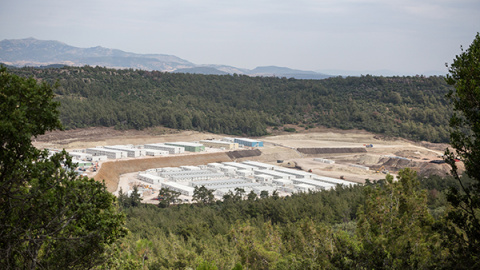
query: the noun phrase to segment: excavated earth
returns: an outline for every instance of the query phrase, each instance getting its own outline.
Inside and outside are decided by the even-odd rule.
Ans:
[[[345,179],[351,181],[362,183],[367,179],[373,180],[385,178],[385,171],[395,175],[400,169],[407,167],[415,169],[421,176],[432,175],[447,175],[450,170],[449,165],[432,163],[441,161],[443,152],[449,145],[424,142],[415,142],[397,138],[386,138],[361,130],[342,130],[319,128],[306,130],[296,127],[297,133],[277,132],[273,135],[255,139],[264,140],[264,147],[256,149],[244,149],[232,152],[216,150],[210,150],[205,153],[190,153],[165,157],[151,157],[101,162],[98,173],[88,172],[88,175],[100,181],[104,180],[109,191],[116,191],[120,175],[160,167],[173,167],[185,165],[197,165],[215,162],[253,160],[309,171],[321,175]],[[193,142],[205,139],[220,139],[227,136],[202,132],[173,130],[167,128],[159,127],[141,131],[133,130],[121,131],[110,128],[92,128],[51,132],[33,139],[36,148],[44,148],[65,149],[69,150],[108,145],[131,144],[136,145],[177,141]],[[331,160],[336,163],[330,164],[318,162],[313,159],[320,158]],[[366,146],[372,144],[371,148]]]

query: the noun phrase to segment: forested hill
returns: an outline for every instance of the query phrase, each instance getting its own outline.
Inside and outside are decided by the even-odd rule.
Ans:
[[[452,109],[444,97],[450,88],[441,77],[378,77],[368,76],[343,78],[339,77],[322,80],[302,80],[267,77],[253,77],[233,75],[210,75],[152,72],[137,70],[119,70],[87,66],[39,69],[33,68],[10,69],[10,72],[23,76],[31,76],[49,82],[59,81],[60,87],[56,90],[57,100],[61,102],[61,119],[66,129],[93,126],[110,126],[139,129],[160,125],[180,129],[191,129],[236,135],[258,136],[267,134],[267,126],[281,128],[285,124],[301,124],[308,128],[319,125],[344,129],[356,128],[383,134],[433,142],[447,142],[449,134],[447,127]]]

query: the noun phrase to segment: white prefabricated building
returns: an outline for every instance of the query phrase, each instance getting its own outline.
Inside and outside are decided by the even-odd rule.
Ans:
[[[292,179],[292,183],[293,181],[294,185],[305,184],[316,187],[317,189],[328,190],[332,188],[335,188],[335,185],[330,183],[323,182],[310,179]]]
[[[187,171],[200,171],[201,169],[197,166],[180,166],[181,169]]]
[[[267,169],[262,169],[264,170],[258,170],[254,171],[255,175],[265,174],[266,175],[270,175],[274,177],[272,178],[279,179],[284,179],[288,180],[293,178],[294,177],[290,174],[288,174]]]
[[[190,185],[194,187],[201,186],[209,187],[211,186],[213,187],[218,186],[222,186],[236,184],[242,184],[251,183],[251,181],[249,181],[242,179],[225,179],[221,180],[203,181],[194,182],[191,182]]]
[[[247,165],[242,163],[232,162],[223,162],[221,163],[227,166],[235,167],[239,169],[251,171],[258,169],[258,167]]]
[[[251,177],[255,174],[254,173],[253,171],[243,170],[238,170],[237,169],[236,174],[243,177]]]
[[[116,159],[123,158],[128,156],[127,152],[109,149],[97,147],[95,148],[88,148],[86,149],[86,153],[90,154],[93,156],[106,156],[110,159]]]
[[[223,148],[227,150],[234,150],[239,148],[239,147],[238,143],[224,141],[214,140],[201,140],[200,143],[208,147],[215,148]]]
[[[229,173],[234,174],[236,173],[237,169],[236,167],[228,166],[222,166],[224,167],[220,167],[220,170],[225,173]]]
[[[174,191],[180,192],[182,195],[193,196],[194,190],[194,188],[189,186],[184,185],[174,182],[164,182],[162,183],[161,184],[162,188],[167,188]]]
[[[221,185],[209,186],[205,186],[206,188],[214,190],[223,190],[227,189],[232,191],[233,193],[236,188],[240,188],[245,190],[247,189],[251,189],[254,187],[258,187],[262,186],[263,188],[263,185],[259,183],[255,183],[247,182],[248,183],[230,184]]]
[[[292,180],[278,179],[272,179],[272,184],[277,185],[275,186],[288,187],[293,187],[293,182]]]
[[[163,177],[178,176],[198,175],[205,174],[203,175],[208,175],[212,174],[212,171],[208,170],[194,170],[190,171],[182,170],[181,169],[178,171],[163,171],[159,172],[159,175]]]
[[[196,152],[200,152],[205,151],[205,146],[201,144],[197,143],[187,142],[166,142],[165,145],[169,145],[174,146],[181,147],[185,150],[183,151]]]
[[[186,150],[182,147],[168,145],[157,143],[159,144],[145,144],[144,147],[146,149],[150,149],[168,151],[169,153],[170,154],[179,154],[184,152]]]
[[[104,146],[104,148],[108,149],[121,151],[126,152],[128,157],[140,157],[140,149],[137,149],[126,146],[116,145],[114,146]]]
[[[292,175],[296,178],[298,178],[313,179],[314,175],[310,173],[298,170],[286,168],[281,167],[277,167],[276,166],[275,171],[283,173]]]
[[[158,184],[164,181],[164,178],[150,174],[146,173],[139,173],[137,177],[140,180],[153,184]]]
[[[209,174],[197,174],[181,175],[177,175],[169,176],[169,179],[174,182],[191,182],[208,180],[213,179],[218,179],[223,178],[226,176],[225,175],[218,173],[213,173],[213,172]]]
[[[273,165],[268,164],[254,161],[243,161],[242,164],[244,164],[266,170],[274,170],[275,166]]]
[[[314,186],[306,184],[296,184],[298,185],[294,185],[295,189],[299,192],[308,192],[309,190],[314,191],[318,189]]]
[[[145,155],[150,156],[165,156],[169,154],[169,152],[168,151],[160,150],[148,149],[143,150],[145,151]]]
[[[257,182],[267,184],[271,184],[274,182],[272,182],[274,178],[272,175],[260,174],[256,175],[254,177]]]
[[[109,158],[106,156],[99,155],[97,156],[93,156],[87,157],[87,160],[90,161],[95,162],[107,160]]]
[[[92,155],[90,154],[80,152],[76,152],[72,151],[67,153],[73,158],[75,158],[81,160],[89,160],[87,159],[92,157]]]

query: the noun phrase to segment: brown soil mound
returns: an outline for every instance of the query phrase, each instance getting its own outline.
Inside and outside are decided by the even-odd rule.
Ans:
[[[362,155],[359,157],[354,157],[358,159],[358,164],[366,165],[367,166],[378,165],[381,159],[381,157],[377,155]]]
[[[108,191],[113,192],[117,189],[120,174],[142,171],[153,168],[170,167],[176,167],[184,165],[200,165],[215,162],[223,162],[232,161],[226,153],[222,152],[220,153],[213,153],[192,155],[165,157],[149,158],[142,159],[120,160],[103,163],[100,169],[93,179],[100,181],[104,180],[107,187]]]
[[[418,162],[413,161],[405,159],[389,158],[383,158],[381,161],[385,167],[386,166],[397,168],[412,167],[416,167],[418,166]]]
[[[447,164],[436,164],[425,161],[417,161],[404,159],[390,158],[383,158],[379,161],[385,168],[393,172],[397,172],[402,169],[408,167],[413,169],[417,171],[420,176],[428,176],[432,175],[445,176],[449,174],[450,170],[450,166]],[[378,164],[374,169],[378,169]]]
[[[365,148],[356,147],[354,148],[297,148],[297,152],[298,151],[304,154],[314,155],[321,154],[328,154],[349,153],[365,153],[367,152]]]
[[[447,164],[438,164],[426,163],[426,162],[419,168],[418,172],[419,176],[425,176],[425,177],[433,175],[441,176],[443,177],[449,175],[451,169],[449,165]]]
[[[254,149],[256,150],[241,150],[228,152],[226,153],[232,160],[236,159],[243,158],[259,156],[263,153],[258,149]]]

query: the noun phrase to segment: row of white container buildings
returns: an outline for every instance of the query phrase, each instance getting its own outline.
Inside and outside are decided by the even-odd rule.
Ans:
[[[206,165],[194,166],[185,166],[174,168],[169,167],[153,169],[138,173],[138,179],[155,185],[159,188],[166,187],[177,191],[184,195],[192,196],[195,187],[202,186],[215,191],[216,196],[221,197],[229,192],[235,193],[236,188],[242,189],[248,194],[251,190],[259,195],[262,191],[266,191],[270,194],[275,191],[284,193],[285,195],[297,192],[303,192],[323,190],[328,190],[338,185],[355,185],[356,183],[334,178],[320,176],[306,172],[253,161],[245,161],[240,163],[234,162],[210,163]]]
[[[147,144],[138,146],[130,145],[119,145],[98,147],[72,151],[68,153],[76,159],[81,160],[96,162],[108,159],[135,158],[145,156],[163,156],[167,155],[180,154],[186,151],[195,152],[200,152],[205,151],[205,147],[218,148],[225,150],[233,150],[238,149],[240,144],[243,146],[250,146],[252,145],[263,146],[263,142],[253,140],[244,138],[230,138],[226,137],[221,140],[203,140],[199,143],[185,142],[171,142]]]

